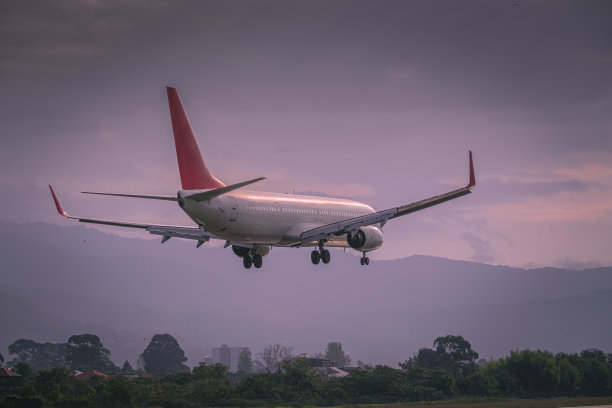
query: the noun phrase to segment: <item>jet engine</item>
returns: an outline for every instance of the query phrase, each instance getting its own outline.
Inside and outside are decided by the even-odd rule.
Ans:
[[[251,249],[249,248],[233,245],[232,248],[233,252],[239,257],[241,257],[241,258],[245,256],[249,253]]]
[[[369,225],[371,226],[365,226],[360,228],[355,234],[347,233],[347,242],[351,248],[361,251],[369,251],[374,250],[382,246],[383,240],[382,232],[379,228]]]

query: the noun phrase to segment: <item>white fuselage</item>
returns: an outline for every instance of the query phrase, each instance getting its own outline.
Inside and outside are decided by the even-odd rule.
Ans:
[[[280,246],[290,246],[298,242],[302,232],[316,227],[375,212],[373,208],[363,203],[345,199],[289,194],[239,190],[205,201],[190,200],[189,195],[207,190],[182,190],[178,193],[180,198],[179,203],[184,211],[197,223],[213,234],[233,242],[255,244],[264,244]],[[345,237],[337,237],[332,244],[347,246]]]

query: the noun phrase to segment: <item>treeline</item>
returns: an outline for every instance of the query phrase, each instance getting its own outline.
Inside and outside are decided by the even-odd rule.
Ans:
[[[92,370],[111,375],[122,374],[128,374],[136,372],[127,360],[120,369],[110,360],[110,351],[104,347],[97,335],[89,334],[72,335],[66,343],[39,343],[29,339],[20,339],[11,344],[8,349],[13,359],[7,363],[18,372],[28,366],[32,369],[41,370],[48,370],[62,367],[82,372]],[[187,359],[175,338],[169,334],[156,334],[139,357],[139,362],[142,366],[141,371],[153,374],[166,374],[189,371],[189,367],[184,364]],[[0,354],[0,361],[4,360]]]
[[[124,374],[145,373],[157,375],[171,374],[190,371],[189,367],[184,364],[187,360],[184,352],[175,338],[167,334],[155,334],[148,345],[138,358],[137,369],[133,369],[130,363],[126,360],[121,368],[117,367],[110,359],[110,351],[104,347],[98,336],[91,334],[74,335],[69,338],[67,343],[39,343],[29,339],[18,339],[8,347],[12,359],[8,362],[8,366],[20,371],[25,363],[33,368],[47,370],[54,368],[63,367],[82,372],[92,369],[109,375]],[[257,356],[254,361],[249,348],[242,348],[237,363],[238,374],[247,374],[269,372],[275,369],[281,361],[292,358],[292,347],[275,344],[268,344]],[[317,353],[314,357],[321,359],[326,359],[341,367],[350,365],[351,359],[343,350],[341,342],[329,342],[324,353]],[[0,364],[5,360],[0,353]]]
[[[199,407],[204,405],[225,406],[250,406],[276,404],[287,402],[307,404],[374,403],[429,400],[436,400],[464,396],[497,397],[612,396],[612,355],[598,350],[586,350],[578,354],[555,354],[545,351],[526,350],[513,352],[507,357],[486,362],[478,360],[478,353],[472,350],[470,343],[460,336],[446,336],[435,339],[433,348],[424,348],[396,368],[382,365],[372,366],[362,365],[343,377],[323,377],[312,365],[312,360],[301,357],[288,358],[278,364],[272,372],[238,376],[230,375],[225,366],[200,364],[194,370],[146,378],[129,379],[125,376],[116,376],[106,379],[95,377],[87,381],[77,381],[66,368],[25,372],[25,385],[2,393],[4,406],[17,406],[26,400],[29,406],[68,407]]]

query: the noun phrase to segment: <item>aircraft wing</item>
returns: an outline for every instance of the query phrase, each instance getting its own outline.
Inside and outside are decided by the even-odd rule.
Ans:
[[[222,239],[202,229],[196,227],[149,224],[136,223],[120,221],[89,218],[73,216],[67,214],[56,195],[51,185],[49,185],[50,190],[57,209],[58,213],[66,218],[75,219],[80,222],[116,226],[143,229],[152,234],[162,236],[162,243],[173,237],[196,240],[198,241],[198,247],[211,239]]]
[[[327,240],[333,236],[337,236],[349,233],[354,233],[361,227],[380,223],[382,227],[388,220],[412,213],[469,194],[476,184],[471,150],[469,154],[470,180],[467,186],[449,192],[412,203],[380,211],[370,214],[344,220],[312,229],[304,232],[300,236],[300,245],[311,243],[314,241]]]

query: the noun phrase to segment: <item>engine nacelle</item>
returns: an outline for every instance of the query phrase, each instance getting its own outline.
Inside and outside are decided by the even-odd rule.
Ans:
[[[250,248],[232,245],[232,249],[235,255],[239,257],[243,258],[247,255],[253,255],[257,254],[263,257],[267,256],[270,252],[271,248],[269,245],[264,245],[256,244],[252,249]]]
[[[235,255],[242,258],[248,254],[251,250],[250,248],[242,247],[234,245],[233,244],[232,249]]]
[[[264,245],[256,244],[252,250],[252,253],[255,254],[259,255],[263,257],[267,256],[270,252],[272,248],[268,245]]]
[[[361,251],[369,251],[374,250],[382,246],[383,242],[383,238],[382,231],[378,228],[372,225],[361,227],[355,234],[347,233],[347,242],[351,248]]]

